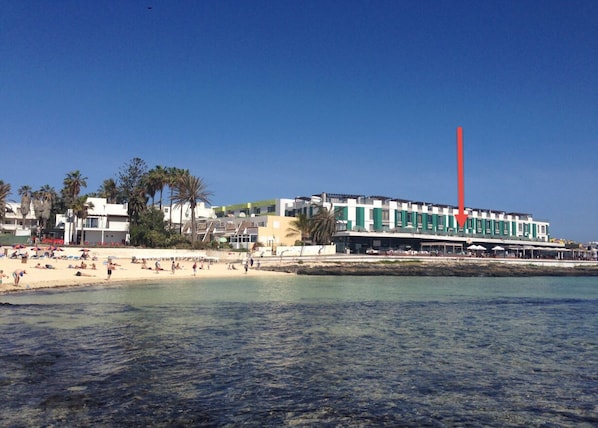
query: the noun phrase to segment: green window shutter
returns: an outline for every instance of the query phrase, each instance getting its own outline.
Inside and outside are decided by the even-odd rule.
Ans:
[[[356,226],[359,227],[363,227],[365,226],[365,222],[364,207],[356,207]]]
[[[344,206],[346,207],[342,207],[341,213],[341,217],[340,220],[344,220],[344,221],[348,220],[348,207]]]
[[[378,231],[382,229],[382,209],[380,208],[375,208],[373,209],[374,219],[373,217],[374,225],[374,231]]]
[[[347,230],[350,231],[353,229],[353,225],[351,224],[354,223],[350,220],[348,220],[347,223]]]
[[[537,236],[537,224],[533,223],[532,226],[532,234],[533,238],[536,238]]]

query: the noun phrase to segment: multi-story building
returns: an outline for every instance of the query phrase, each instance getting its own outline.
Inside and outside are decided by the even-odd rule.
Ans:
[[[26,216],[23,216],[21,209],[21,203],[13,201],[6,201],[6,210],[0,226],[0,234],[5,234],[10,236],[23,238],[20,240],[14,240],[20,242],[36,234],[38,229],[38,220],[36,217],[32,201],[29,210]],[[10,239],[11,243],[14,239]]]
[[[531,214],[486,209],[468,208],[464,212],[469,216],[463,227],[459,227],[455,218],[458,208],[454,206],[412,201],[381,196],[375,196],[323,193],[318,195],[297,198],[287,206],[286,215],[293,216],[302,213],[310,217],[316,212],[320,205],[336,212],[338,223],[334,240],[341,252],[348,248],[352,252],[364,252],[368,249],[384,250],[401,248],[422,250],[437,247],[446,249],[447,245],[454,251],[473,245],[483,246],[488,249],[509,246],[513,249],[529,247],[538,251],[563,248],[562,244],[551,242],[548,221],[534,219]]]
[[[293,202],[293,199],[272,199],[268,200],[265,200],[213,207],[213,211],[217,217],[247,217],[265,215],[271,215],[284,216],[289,204]]]
[[[190,233],[191,225],[191,211],[190,204],[187,203],[182,205],[173,204],[172,206],[168,205],[163,205],[161,209],[164,214],[164,218],[172,230],[180,230],[184,233]],[[204,202],[199,202],[195,208],[195,218],[196,220],[215,217],[214,211],[211,207],[206,207]]]
[[[129,225],[127,204],[109,204],[105,198],[95,198],[89,197],[86,202],[89,206],[87,217],[83,219],[73,216],[72,210],[69,210],[66,215],[57,215],[56,220],[56,228],[64,230],[64,244],[101,245],[122,245],[128,243],[129,233]]]
[[[275,215],[266,215],[246,217],[244,215],[239,217],[232,217],[209,219],[203,219],[199,221],[197,231],[199,239],[206,241],[214,241],[227,242],[235,249],[252,249],[257,246],[274,249],[279,246],[291,246],[302,237],[299,232],[294,230],[291,224],[295,218]]]

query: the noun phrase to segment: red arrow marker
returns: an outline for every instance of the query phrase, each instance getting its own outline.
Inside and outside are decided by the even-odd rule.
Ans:
[[[455,214],[455,217],[459,226],[459,227],[463,228],[466,222],[468,215],[464,211],[464,179],[463,156],[463,132],[461,127],[457,127],[457,155],[458,177],[458,214]]]

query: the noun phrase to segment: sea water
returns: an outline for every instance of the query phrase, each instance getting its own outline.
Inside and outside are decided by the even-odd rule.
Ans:
[[[598,425],[598,284],[595,278],[433,278],[379,277],[253,277],[211,280],[197,278],[187,282],[127,284],[23,293],[0,296],[0,338],[0,425],[9,427],[32,426],[121,426],[376,427],[380,426],[481,427],[589,427]]]

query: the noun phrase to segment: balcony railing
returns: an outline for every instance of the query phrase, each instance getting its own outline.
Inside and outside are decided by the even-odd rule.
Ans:
[[[515,240],[527,242],[548,242],[548,237],[540,236],[534,238],[530,236],[526,236],[485,233],[470,233],[462,230],[458,231],[450,228],[440,231],[435,231],[432,229],[428,229],[409,227],[384,228],[380,230],[367,230],[366,228],[359,226],[355,226],[351,229],[344,227],[343,230],[337,230],[337,232],[365,232],[374,234],[385,233],[405,233],[419,235],[431,235],[441,237],[460,237],[474,239],[502,239]]]

